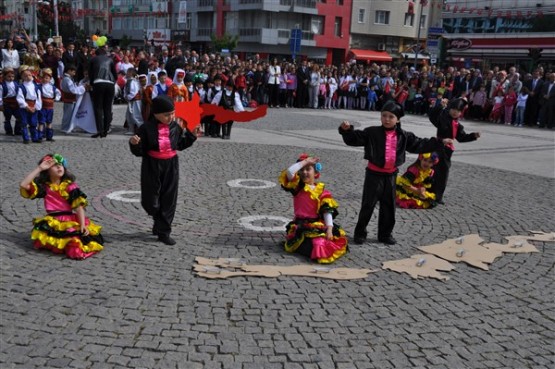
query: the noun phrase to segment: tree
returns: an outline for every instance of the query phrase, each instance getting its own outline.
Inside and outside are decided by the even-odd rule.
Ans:
[[[231,51],[236,48],[239,40],[239,36],[237,35],[233,36],[226,33],[222,36],[217,36],[213,34],[211,36],[213,47],[216,51],[220,52],[224,49]]]
[[[58,31],[64,43],[80,40],[84,40],[86,37],[83,30],[78,27],[73,21],[71,6],[71,4],[67,2],[60,2],[58,5]],[[52,4],[41,3],[37,9],[38,29],[38,33],[39,39],[46,39],[55,35],[54,9]]]

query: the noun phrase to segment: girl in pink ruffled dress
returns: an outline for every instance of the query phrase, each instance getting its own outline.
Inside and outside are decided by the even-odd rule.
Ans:
[[[338,204],[322,182],[316,182],[322,168],[318,158],[303,153],[296,163],[281,173],[279,180],[282,188],[293,195],[294,213],[295,217],[286,227],[286,240],[284,244],[285,250],[291,253],[296,252],[306,256],[319,263],[332,263],[347,252],[347,239],[344,230],[338,225],[333,223],[333,219],[337,214]]]
[[[31,235],[35,248],[40,249],[44,248],[56,253],[65,253],[70,259],[85,259],[102,250],[103,237],[100,233],[101,227],[87,218],[84,209],[88,203],[85,195],[75,182],[75,178],[66,168],[66,161],[60,154],[48,154],[41,159],[38,166],[27,175],[20,184],[20,193],[25,198],[32,199],[43,198],[47,215],[33,219],[34,226]]]

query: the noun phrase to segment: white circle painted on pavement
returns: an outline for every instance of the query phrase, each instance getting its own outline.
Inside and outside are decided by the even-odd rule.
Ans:
[[[275,187],[277,185],[273,182],[257,179],[234,179],[236,180],[231,180],[227,182],[228,186],[236,188],[261,189]],[[258,185],[252,185],[244,184],[244,182],[254,182],[261,183]]]
[[[117,191],[110,193],[105,196],[112,200],[120,201],[125,202],[140,202],[140,198],[135,198],[135,195],[140,195],[141,191],[132,191],[120,190],[122,191]],[[129,196],[123,196],[125,195],[131,195]]]
[[[285,227],[290,221],[290,219],[283,217],[279,216],[263,215],[257,215],[253,216],[249,216],[238,219],[238,223],[244,227],[250,230],[257,231],[263,231],[270,232],[285,231]],[[253,223],[262,220],[267,220],[271,221],[276,222],[276,221],[283,222],[283,225],[275,226],[266,226],[268,227],[258,226],[254,225]]]

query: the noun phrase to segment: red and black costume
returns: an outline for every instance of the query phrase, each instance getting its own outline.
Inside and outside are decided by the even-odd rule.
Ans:
[[[168,124],[159,123],[152,115],[147,122],[140,126],[137,134],[140,138],[139,144],[135,145],[130,144],[130,150],[136,156],[142,157],[141,174],[141,203],[146,212],[154,219],[153,233],[162,236],[169,236],[176,208],[179,177],[179,167],[177,151],[181,151],[189,147],[196,141],[196,137],[191,133],[182,129],[175,120]]]
[[[426,139],[419,138],[412,133],[402,130],[399,122],[393,129],[387,130],[382,126],[367,127],[363,130],[354,130],[352,126],[347,131],[339,128],[339,132],[342,136],[344,142],[350,146],[363,146],[365,152],[364,157],[368,162],[364,185],[362,202],[357,224],[354,233],[354,239],[365,240],[368,233],[366,229],[378,200],[380,204],[378,223],[378,241],[391,239],[395,221],[396,176],[398,172],[398,167],[406,161],[406,152],[417,153],[433,151],[437,145],[436,138]]]
[[[436,137],[441,144],[443,139],[455,139],[459,142],[466,142],[475,141],[478,137],[476,133],[466,133],[462,124],[459,123],[457,119],[453,119],[449,113],[450,107],[455,106],[450,103],[446,108],[438,107],[432,109],[429,115],[429,119],[437,129]],[[448,179],[452,155],[455,149],[453,144],[442,145],[437,151],[439,158],[438,164],[434,166],[434,180],[431,192],[436,193],[436,201],[442,203],[443,195],[445,191]]]

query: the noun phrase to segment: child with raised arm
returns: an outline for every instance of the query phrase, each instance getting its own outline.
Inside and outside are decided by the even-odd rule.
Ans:
[[[65,253],[70,259],[85,259],[102,250],[103,237],[100,233],[101,228],[86,217],[84,208],[88,205],[87,197],[75,182],[75,177],[67,169],[67,162],[60,154],[48,154],[41,159],[38,166],[29,173],[20,184],[20,192],[23,197],[30,199],[43,198],[47,215],[33,220],[34,227],[31,236],[35,248],[39,249],[44,248],[56,253]]]
[[[316,182],[320,175],[322,168],[318,158],[302,153],[297,162],[281,173],[279,181],[283,189],[293,195],[294,213],[295,217],[286,227],[287,236],[284,245],[286,251],[291,253],[296,252],[320,263],[332,263],[347,252],[347,240],[344,230],[338,225],[333,223],[333,219],[337,214],[338,204],[322,182]]]
[[[397,243],[392,234],[395,223],[395,208],[396,178],[399,168],[405,161],[405,152],[417,153],[434,151],[438,146],[438,142],[435,138],[423,139],[416,137],[413,133],[403,130],[400,126],[400,118],[404,116],[404,110],[400,104],[390,100],[383,105],[381,113],[381,126],[374,126],[368,127],[363,130],[357,130],[347,121],[343,121],[339,129],[345,143],[350,146],[364,146],[364,158],[369,161],[366,170],[361,208],[354,234],[354,244],[361,244],[365,242],[367,237],[367,227],[375,207],[379,201],[380,205],[378,220],[378,242],[392,245]]]
[[[153,217],[154,222],[152,233],[158,236],[158,240],[168,245],[173,245],[177,242],[170,236],[172,228],[171,228],[176,208],[179,179],[179,165],[177,151],[181,151],[191,146],[197,138],[199,126],[192,132],[182,129],[175,120],[175,109],[173,100],[168,95],[160,95],[152,100],[151,117],[138,129],[138,133],[130,138],[130,150],[136,156],[142,157],[141,174],[141,203],[146,212]]]
[[[468,142],[477,140],[480,136],[480,132],[466,133],[463,126],[458,120],[467,105],[467,101],[461,98],[451,100],[443,99],[440,106],[432,110],[429,115],[429,120],[437,129],[436,137],[444,143],[437,151],[439,158],[438,164],[434,166],[434,183],[431,190],[436,194],[436,200],[438,204],[444,204],[443,197],[447,184],[451,162],[451,157],[455,149],[454,144],[454,140],[461,142]]]
[[[396,205],[402,208],[417,209],[426,209],[436,206],[435,201],[436,197],[434,193],[430,191],[432,186],[434,173],[433,166],[439,162],[438,154],[434,153],[423,153],[419,154],[418,158],[413,164],[408,167],[406,171],[402,176],[398,175],[396,179]]]

